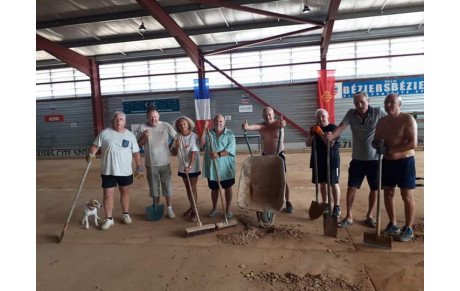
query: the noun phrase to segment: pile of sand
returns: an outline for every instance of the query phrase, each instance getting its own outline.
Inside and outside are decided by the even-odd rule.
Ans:
[[[423,242],[424,240],[424,223],[417,223],[412,226],[414,232],[414,236],[412,239],[412,241],[417,242]]]
[[[418,224],[414,224],[412,228],[413,228],[414,232],[418,232],[423,233],[424,231],[424,223],[416,223]]]
[[[219,241],[226,244],[239,245],[247,245],[258,240],[266,238],[270,238],[282,240],[303,239],[306,234],[290,225],[281,225],[273,226],[268,228],[264,228],[260,227],[256,221],[255,214],[253,218],[245,214],[238,214],[236,216],[245,229],[242,231],[235,233],[223,234],[219,234],[216,236]]]
[[[257,275],[252,271],[243,275],[249,280],[255,280],[268,283],[277,289],[281,289],[285,287],[291,290],[335,290],[358,291],[367,289],[364,285],[352,284],[346,282],[340,279],[332,279],[326,276],[322,276],[321,274],[316,275],[306,274],[303,277],[289,272],[283,275],[272,272],[261,272]]]

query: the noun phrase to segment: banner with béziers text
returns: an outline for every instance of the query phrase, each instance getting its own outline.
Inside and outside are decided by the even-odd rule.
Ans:
[[[395,93],[399,95],[409,95],[424,94],[424,76],[419,77],[376,80],[354,81],[345,82],[336,84],[341,94],[335,98],[353,98],[353,95],[358,92],[366,92],[369,97],[385,97],[391,93]]]

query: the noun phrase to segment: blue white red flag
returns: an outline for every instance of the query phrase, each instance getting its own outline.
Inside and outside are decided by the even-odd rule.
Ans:
[[[195,79],[194,82],[195,101],[196,123],[196,133],[199,137],[204,129],[205,122],[207,121],[211,124],[210,102],[209,85],[209,79],[205,78],[206,79]]]

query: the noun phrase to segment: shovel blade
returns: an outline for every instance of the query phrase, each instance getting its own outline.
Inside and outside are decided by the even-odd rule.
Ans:
[[[316,201],[312,201],[312,202],[309,209],[309,216],[311,220],[315,220],[315,219],[319,218],[324,211],[324,208],[322,204]]]
[[[156,221],[160,220],[163,216],[164,212],[164,205],[162,204],[154,204],[150,206],[147,206],[146,208],[146,212],[147,216],[150,221]]]
[[[324,235],[326,236],[337,237],[337,217],[329,214],[330,213],[325,213],[324,215],[323,213],[324,231]]]
[[[383,249],[392,249],[392,238],[393,237],[376,234],[374,231],[373,233],[365,232],[363,238],[364,244],[370,246]]]
[[[267,228],[273,225],[275,218],[275,213],[267,212],[256,212],[256,215],[260,226],[264,228]]]

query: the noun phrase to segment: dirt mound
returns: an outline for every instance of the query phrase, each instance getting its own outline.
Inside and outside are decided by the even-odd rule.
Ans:
[[[424,223],[416,223],[418,224],[413,224],[412,228],[413,228],[414,233],[414,237],[412,239],[413,242],[423,242],[424,240]]]
[[[424,235],[419,235],[421,234],[414,233],[414,238],[413,236],[412,241],[416,242],[418,241],[422,241],[423,243],[424,239]]]
[[[417,224],[413,224],[412,229],[413,227],[414,232],[422,232],[423,234],[424,230],[424,223],[419,223]]]
[[[367,286],[348,283],[340,279],[332,279],[326,276],[322,276],[321,274],[316,275],[306,274],[303,277],[289,272],[283,275],[272,272],[261,272],[257,275],[252,271],[246,274],[242,274],[249,280],[255,280],[268,283],[277,288],[287,288],[290,290],[337,290],[356,291],[365,290]]]
[[[283,225],[273,226],[269,228],[263,228],[258,225],[255,219],[245,214],[238,214],[236,216],[243,225],[245,229],[242,231],[236,233],[224,234],[218,234],[217,237],[218,240],[226,244],[239,245],[247,245],[255,241],[266,238],[270,238],[282,240],[291,239],[300,239],[304,238],[305,234],[292,226],[288,225]]]

